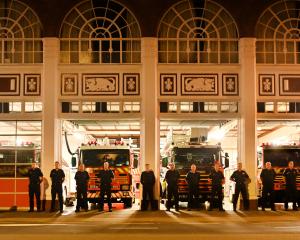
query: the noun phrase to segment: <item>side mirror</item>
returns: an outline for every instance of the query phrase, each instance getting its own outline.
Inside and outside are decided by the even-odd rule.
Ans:
[[[229,156],[227,152],[225,153],[224,164],[224,169],[229,167]]]
[[[72,167],[76,167],[77,163],[77,161],[76,157],[73,156],[71,159],[71,163]]]
[[[162,159],[162,167],[165,167],[165,169],[168,165],[168,158],[166,157]]]

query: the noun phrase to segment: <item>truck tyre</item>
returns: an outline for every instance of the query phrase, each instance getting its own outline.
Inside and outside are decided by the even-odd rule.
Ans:
[[[132,199],[133,198],[125,198],[127,199],[123,199],[124,207],[125,208],[131,208],[133,204]]]

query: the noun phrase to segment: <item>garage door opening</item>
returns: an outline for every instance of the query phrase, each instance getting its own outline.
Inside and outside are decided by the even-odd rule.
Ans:
[[[206,207],[208,201],[210,197],[210,193],[211,185],[208,179],[211,170],[216,161],[220,162],[224,171],[224,175],[226,179],[226,183],[224,187],[224,194],[227,199],[231,194],[231,187],[228,179],[236,165],[238,142],[238,120],[234,119],[228,119],[226,120],[161,120],[160,127],[161,139],[160,137],[161,159],[162,163],[161,170],[161,181],[163,192],[163,197],[166,201],[166,184],[164,180],[165,175],[168,168],[168,163],[174,162],[180,174],[180,178],[178,183],[179,197],[182,206],[186,206],[188,198],[188,187],[185,178],[192,164],[196,164],[201,177],[199,185],[199,197],[198,205]]]
[[[99,171],[103,169],[104,162],[108,162],[111,168],[114,172],[115,177],[112,183],[112,201],[115,207],[123,207],[130,208],[139,198],[139,174],[140,142],[140,124],[139,120],[110,121],[108,120],[64,120],[62,123],[62,160],[66,175],[66,194],[68,198],[74,199],[76,188],[74,177],[79,165],[84,164],[89,174],[90,178],[88,185],[88,200],[92,207],[96,207],[100,197],[100,180],[98,175]]]
[[[41,167],[42,133],[42,121],[0,121],[0,200],[0,208],[24,207],[28,207],[29,203],[28,194],[28,171],[34,161],[37,165]]]
[[[280,204],[283,209],[283,204],[285,200],[285,187],[283,172],[287,168],[290,161],[294,161],[294,167],[299,170],[300,168],[300,121],[292,120],[259,120],[257,124],[258,147],[257,148],[257,167],[258,185],[257,189],[258,201],[258,206],[261,207],[262,187],[259,177],[262,170],[267,162],[270,162],[276,173],[276,176],[274,182],[274,193],[273,197],[276,204]],[[300,191],[300,187],[297,183],[297,190]],[[297,182],[300,180],[299,175],[297,178]]]

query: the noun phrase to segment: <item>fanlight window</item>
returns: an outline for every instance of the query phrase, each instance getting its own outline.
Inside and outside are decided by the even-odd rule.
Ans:
[[[32,9],[23,3],[19,1],[15,0],[1,0],[0,3],[0,60],[0,64],[21,63],[41,63],[43,58],[42,52],[42,48],[41,31],[42,27],[39,19]]]
[[[220,5],[209,0],[202,1],[196,0],[184,0],[173,5],[164,15],[161,20],[158,31],[159,43],[159,63],[238,63],[238,33],[235,21],[227,11]]]
[[[300,0],[282,0],[284,1],[279,1],[267,8],[260,17],[257,23],[256,29],[257,45],[256,58],[257,56],[257,63],[278,64],[300,64],[300,42],[299,38],[300,34]]]
[[[141,35],[140,28],[136,19],[132,13],[128,9],[117,2],[112,0],[101,1],[95,0],[85,0],[74,7],[65,17],[60,31],[61,57],[60,59],[62,63],[140,63],[141,47]]]

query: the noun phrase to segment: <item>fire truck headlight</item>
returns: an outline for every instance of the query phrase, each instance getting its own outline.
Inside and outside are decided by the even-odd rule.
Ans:
[[[128,191],[130,187],[129,185],[121,185],[121,190],[126,191]]]
[[[123,196],[126,197],[130,196],[129,195],[129,193],[127,192],[123,192]]]

